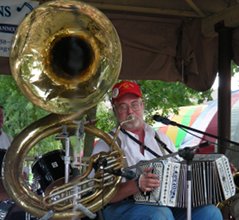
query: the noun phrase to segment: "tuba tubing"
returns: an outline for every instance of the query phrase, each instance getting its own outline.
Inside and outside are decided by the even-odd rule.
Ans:
[[[103,98],[106,93],[118,79],[122,60],[121,46],[117,32],[108,18],[101,12],[95,8],[85,3],[73,0],[60,0],[45,2],[28,14],[19,26],[14,37],[9,60],[12,74],[22,93],[34,104],[52,113],[31,124],[16,136],[5,156],[4,174],[3,178],[5,187],[10,197],[23,209],[37,217],[41,217],[50,211],[54,212],[53,219],[70,219],[76,215],[80,217],[85,215],[80,211],[72,213],[72,199],[58,200],[58,204],[54,204],[52,194],[61,192],[65,194],[76,185],[82,186],[79,182],[87,182],[86,178],[93,168],[93,163],[99,157],[105,157],[118,163],[112,163],[113,168],[121,168],[123,164],[123,156],[120,149],[110,136],[93,126],[85,125],[85,131],[102,139],[111,146],[112,151],[106,154],[100,154],[91,158],[90,163],[85,174],[80,178],[72,180],[65,185],[55,186],[53,190],[49,190],[45,198],[36,194],[27,185],[21,174],[23,169],[24,160],[31,149],[42,139],[61,131],[63,124],[72,130],[77,129],[74,120],[80,120],[89,109],[97,105]],[[94,193],[77,201],[81,203],[92,212],[99,210],[103,204],[107,204],[114,194],[121,177],[105,176],[100,172],[96,172]],[[101,185],[102,179],[106,180],[105,185]]]
[[[53,219],[70,219],[76,215],[81,217],[85,214],[81,212],[73,213],[72,209],[74,205],[69,202],[68,204],[64,203],[64,209],[61,204],[55,207],[46,201],[53,192],[50,191],[44,198],[37,195],[29,189],[24,182],[24,178],[18,175],[22,172],[24,159],[26,156],[28,151],[40,140],[48,136],[61,131],[62,129],[62,122],[67,125],[70,130],[76,129],[76,125],[73,123],[65,121],[64,117],[55,114],[51,114],[32,124],[20,133],[22,135],[17,136],[14,140],[6,155],[4,170],[4,179],[5,187],[10,196],[17,204],[30,213],[37,217],[43,217],[49,210],[53,210],[54,214]],[[104,188],[100,185],[98,189],[94,190],[94,193],[87,198],[82,199],[83,203],[90,211],[95,212],[101,208],[103,204],[107,204],[114,194],[116,190],[117,185],[120,181],[122,177],[115,177],[114,175],[112,183]],[[117,162],[113,168],[116,169],[123,167],[123,155],[117,144],[112,142],[112,138],[102,131],[93,126],[85,125],[85,131],[87,132],[101,138],[112,147],[112,152],[105,154],[105,158],[112,154]],[[61,194],[74,187],[82,182],[88,175],[91,171],[93,167],[93,162],[97,160],[101,155],[99,154],[93,157],[83,177],[74,180],[53,190],[54,192],[61,191]],[[102,182],[101,177],[96,181]],[[60,123],[56,123],[59,119]],[[22,146],[18,146],[20,142]],[[17,154],[18,159],[15,158]],[[103,198],[101,194],[104,194]],[[95,174],[100,176],[100,174]]]

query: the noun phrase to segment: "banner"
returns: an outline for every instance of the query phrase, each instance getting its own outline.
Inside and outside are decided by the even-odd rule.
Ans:
[[[11,48],[12,39],[16,30],[18,26],[26,15],[30,13],[33,9],[39,5],[39,2],[35,1],[29,1],[31,0],[26,1],[20,0],[1,0],[0,3],[0,57],[9,57],[10,48]]]

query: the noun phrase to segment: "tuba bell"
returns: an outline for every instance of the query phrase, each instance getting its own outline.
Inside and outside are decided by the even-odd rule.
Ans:
[[[78,210],[73,214],[73,197],[89,210],[95,212],[101,208],[103,204],[108,204],[114,193],[121,178],[96,171],[95,177],[90,180],[87,178],[95,163],[102,158],[106,158],[111,169],[120,169],[123,165],[123,156],[119,147],[110,136],[90,124],[85,124],[85,131],[102,139],[112,147],[110,153],[100,153],[90,158],[88,166],[84,175],[75,178],[67,183],[55,187],[47,192],[45,197],[38,195],[27,186],[21,174],[23,169],[24,160],[31,149],[41,140],[60,131],[63,125],[67,126],[72,131],[76,129],[75,120],[81,120],[89,109],[97,105],[103,98],[105,94],[117,80],[120,71],[122,58],[120,40],[114,27],[107,17],[97,9],[85,3],[74,0],[59,0],[44,3],[29,13],[19,26],[13,40],[10,56],[10,65],[13,77],[23,94],[34,104],[50,112],[51,114],[31,124],[15,137],[5,157],[4,174],[4,185],[10,197],[21,207],[36,217],[42,217],[50,211],[54,213],[53,219],[70,219],[76,215],[80,217],[84,216],[84,212]],[[85,191],[74,192],[75,187]]]

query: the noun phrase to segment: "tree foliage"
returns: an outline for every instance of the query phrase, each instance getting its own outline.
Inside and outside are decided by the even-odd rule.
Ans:
[[[232,76],[234,76],[236,72],[237,74],[239,71],[239,67],[236,63],[232,61],[231,66],[232,71],[230,72],[232,72]]]
[[[208,101],[212,99],[211,95],[212,91],[210,90],[203,92],[199,92],[189,88],[184,85],[184,84],[176,82],[177,83],[169,83],[156,80],[141,80],[137,82],[140,86],[144,95],[145,109],[145,118],[148,123],[152,124],[152,120],[151,118],[153,113],[159,113],[165,116],[171,113],[177,113],[180,106],[201,104],[203,102]],[[101,103],[97,113],[98,123],[97,123],[99,127],[107,131],[111,129],[115,126],[115,122],[112,110],[107,104],[107,107]],[[109,98],[110,94],[108,94],[107,99],[104,103],[108,101],[109,103]]]
[[[150,124],[151,120],[151,117],[154,112],[166,116],[172,113],[178,113],[179,106],[193,105],[200,104],[204,102],[212,99],[211,95],[212,91],[210,90],[203,92],[196,91],[192,89],[187,87],[183,84],[178,82],[172,83],[160,81],[150,80],[145,81],[138,81],[138,83],[141,87],[142,91],[144,95],[145,107],[146,119]]]
[[[47,112],[31,103],[25,96],[23,96],[12,77],[4,75],[0,75],[0,103],[4,108],[4,125],[3,127],[4,131],[14,138],[17,135],[25,128],[33,122],[41,118],[47,114]],[[48,137],[50,138],[41,142],[32,150],[32,154],[35,155],[40,154],[50,149],[58,148],[59,144],[54,141],[52,143],[53,137]]]
[[[169,83],[158,81],[138,81],[144,94],[146,119],[151,124],[151,117],[154,112],[159,111],[161,115],[166,115],[172,112],[176,113],[179,106],[198,104],[208,100],[211,98],[211,91],[203,92],[199,92],[188,88],[180,83]],[[14,137],[20,133],[25,128],[33,122],[48,114],[47,112],[31,103],[26,97],[24,97],[11,76],[0,75],[0,103],[5,109],[4,113],[5,117],[4,130],[9,134]],[[107,94],[105,100],[98,104],[97,113],[97,127],[107,132],[113,128],[116,124],[109,100],[110,94]],[[53,138],[55,137],[50,137],[39,143],[32,151],[32,155],[40,154],[43,152],[52,150],[56,148],[62,147],[60,143]]]
[[[180,83],[169,83],[156,80],[148,80],[146,81],[138,81],[139,85],[140,85],[144,95],[146,114],[146,118],[149,122],[151,114],[158,111],[163,115],[167,115],[170,113],[177,113],[178,107],[188,105],[198,104],[211,99],[211,91],[203,92],[199,92],[189,88]],[[19,133],[23,128],[47,114],[47,113],[30,102],[22,95],[12,77],[2,75],[0,78],[0,103],[4,106],[5,112],[5,119],[4,130],[13,136]],[[115,125],[115,121],[109,102],[109,96],[106,96],[106,99],[98,105],[97,118],[97,124],[100,129],[108,131]]]
[[[24,128],[29,124],[43,116],[47,114],[46,113],[45,111],[37,107],[27,100],[21,93],[16,85],[15,81],[11,77],[7,76],[0,76],[0,102],[1,104],[4,108],[4,114],[5,118],[4,127],[5,131],[14,136],[17,134]]]

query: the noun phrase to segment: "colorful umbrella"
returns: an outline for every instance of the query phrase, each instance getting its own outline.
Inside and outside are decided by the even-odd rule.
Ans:
[[[190,106],[180,107],[178,115],[174,115],[169,119],[183,125],[188,126],[195,129],[215,135],[217,135],[217,100],[213,100],[203,105]],[[154,126],[155,128],[160,130],[169,136],[174,143],[177,148],[182,147],[190,146],[194,146],[198,145],[206,140],[211,141],[209,142],[215,143],[217,140],[214,138],[209,137],[199,133],[188,130],[186,131],[176,126],[168,125],[164,125],[158,122]],[[239,142],[239,137],[238,133],[239,129],[239,90],[232,92],[231,104],[232,102],[231,119],[231,140],[236,141],[234,142]]]
[[[176,115],[171,116],[170,119],[171,120],[180,124],[186,125],[187,126],[191,126],[200,114],[206,107],[208,105],[198,105],[194,106],[188,106],[180,107],[179,109],[179,113]],[[175,126],[171,126],[163,125],[162,123],[156,122],[153,127],[160,130],[161,131],[168,135],[175,145],[178,149],[186,135],[186,132],[183,130]]]
[[[218,130],[217,117],[218,116],[217,109],[217,100],[216,100],[209,102],[207,107],[204,110],[198,117],[192,125],[191,127],[201,131],[215,135],[217,135]],[[238,114],[239,108],[239,90],[237,91],[232,92],[231,101],[231,140],[238,142],[239,138],[238,134],[239,120]],[[194,146],[199,144],[203,141],[207,140],[213,143],[216,143],[217,141],[216,139],[202,134],[199,134],[193,133],[199,137],[196,137],[190,134],[187,134],[182,142],[182,146]]]

